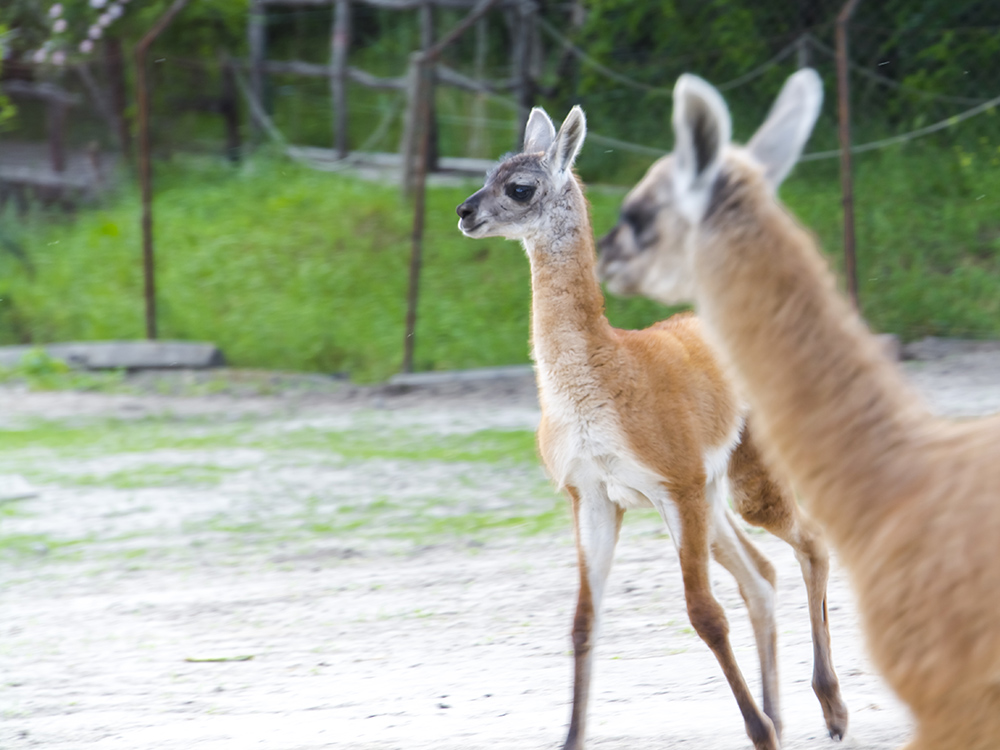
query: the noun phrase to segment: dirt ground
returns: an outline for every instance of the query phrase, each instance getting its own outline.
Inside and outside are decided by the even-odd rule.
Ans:
[[[504,517],[546,518],[558,502],[535,462],[445,459],[417,450],[447,439],[473,442],[486,433],[533,430],[539,416],[529,378],[409,390],[353,388],[273,397],[47,394],[0,388],[0,428],[35,430],[44,444],[6,448],[0,456],[6,499],[0,506],[0,748],[125,750],[199,748],[467,750],[559,748],[568,718],[571,668],[568,635],[575,594],[575,560],[570,529],[564,520],[526,534],[516,523],[471,524],[469,533],[437,533],[430,524]],[[736,705],[716,663],[687,623],[676,556],[655,516],[629,514],[619,545],[597,655],[589,746],[597,750],[684,747],[718,750],[750,747]],[[836,567],[829,592],[834,658],[852,716],[844,748],[897,748],[908,736],[909,719],[867,660],[851,595]],[[792,553],[778,540],[756,532],[753,538],[778,566],[780,655],[786,748],[833,748],[810,688],[811,652],[804,588]],[[974,352],[906,366],[914,382],[943,414],[972,415],[1000,411],[1000,353]],[[714,567],[714,588],[730,615],[734,647],[754,691],[759,693],[759,670],[747,619],[731,578]],[[280,437],[306,432],[346,439],[337,450],[282,450]],[[233,442],[196,441],[225,429]],[[137,444],[102,448],[119,433]],[[403,439],[409,453],[378,448]]]

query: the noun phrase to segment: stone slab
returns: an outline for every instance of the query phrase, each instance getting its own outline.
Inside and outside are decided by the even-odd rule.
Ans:
[[[498,380],[513,378],[534,377],[534,369],[532,365],[503,366],[454,371],[436,371],[413,373],[403,373],[392,376],[388,381],[390,385],[413,386],[428,386],[459,382]]]
[[[149,369],[199,369],[224,366],[226,361],[219,347],[209,343],[174,341],[111,341],[77,342],[0,347],[0,367],[16,367],[24,355],[40,347],[50,356],[64,361],[75,369],[99,370],[104,369],[142,370]]]

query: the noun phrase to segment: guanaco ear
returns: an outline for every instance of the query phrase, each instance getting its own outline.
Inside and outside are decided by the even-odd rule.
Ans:
[[[557,135],[546,151],[545,160],[558,183],[567,178],[585,139],[586,133],[586,122],[583,110],[577,105],[572,108],[562,124]]]
[[[795,73],[787,80],[764,122],[747,145],[749,152],[764,167],[766,179],[775,190],[789,173],[800,156],[818,117],[823,99],[822,81],[816,71],[805,68]]]
[[[542,108],[536,107],[532,109],[525,128],[523,152],[528,153],[534,153],[547,150],[555,138],[556,130],[550,118]]]
[[[673,179],[675,194],[679,209],[689,220],[696,223],[701,219],[707,206],[715,179],[721,167],[723,153],[731,138],[731,120],[727,106],[718,91],[704,80],[694,75],[684,74],[678,80],[674,90],[673,126],[675,135]]]

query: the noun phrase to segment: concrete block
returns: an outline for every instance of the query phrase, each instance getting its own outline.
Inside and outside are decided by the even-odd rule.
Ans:
[[[138,341],[106,341],[59,343],[52,344],[0,347],[0,367],[15,367],[20,363],[23,356],[34,349],[41,348],[50,356],[67,362],[73,368],[90,370],[113,369],[139,370],[150,369],[199,369],[223,366],[225,362],[223,354],[215,344],[177,341]]]

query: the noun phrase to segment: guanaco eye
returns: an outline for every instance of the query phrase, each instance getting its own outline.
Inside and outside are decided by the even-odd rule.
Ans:
[[[535,190],[533,186],[515,184],[511,183],[505,187],[505,192],[507,196],[518,202],[526,202],[530,200],[534,194]]]

